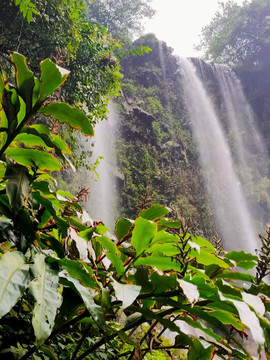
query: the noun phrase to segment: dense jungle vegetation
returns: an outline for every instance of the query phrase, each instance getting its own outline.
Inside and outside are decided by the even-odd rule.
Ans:
[[[168,205],[173,209],[175,213],[190,219],[194,228],[208,237],[214,237],[219,232],[213,223],[211,211],[208,207],[197,154],[183,97],[182,81],[176,56],[172,54],[173,50],[150,34],[135,41],[134,46],[140,45],[149,46],[153,51],[142,57],[129,57],[122,62],[123,75],[122,86],[124,99],[121,103],[123,116],[120,128],[121,134],[117,153],[119,166],[125,180],[122,184],[119,208],[126,216],[134,216],[147,190],[152,200]],[[256,118],[256,122],[268,151],[270,151],[268,138],[270,110],[268,96],[270,89],[269,54],[269,15],[270,8],[269,1],[260,0],[245,4],[241,7],[232,1],[221,4],[220,10],[210,24],[202,31],[202,40],[199,49],[205,51],[205,59],[219,63],[230,65],[241,80],[247,99],[251,105]],[[254,217],[261,227],[268,223],[270,212],[269,192],[270,188],[268,164],[260,164],[260,174],[255,175],[247,188],[248,199],[253,208],[258,207]],[[222,113],[222,103],[218,94],[217,84],[209,73],[208,89],[220,117],[224,117]],[[248,167],[244,172],[249,173]],[[225,126],[227,121],[223,119]]]
[[[256,256],[237,251],[225,252],[216,242],[215,246],[197,234],[214,235],[210,211],[206,204],[197,156],[181,94],[181,81],[176,58],[169,47],[150,33],[132,43],[131,34],[140,30],[140,18],[154,14],[148,0],[127,1],[120,7],[118,1],[36,0],[2,0],[0,18],[0,173],[0,358],[4,360],[23,359],[59,359],[68,360],[121,358],[126,359],[252,359],[255,352],[270,354],[270,287],[263,281],[269,271],[270,235],[261,236],[261,249]],[[121,193],[119,208],[122,217],[115,223],[115,235],[110,234],[105,224],[92,220],[83,208],[84,192],[72,193],[59,188],[59,172],[73,161],[77,167],[87,160],[78,156],[77,135],[93,137],[95,123],[106,117],[108,100],[115,95],[122,118],[117,141],[119,168],[125,179],[119,186]],[[262,23],[255,10],[262,9],[267,17],[268,1],[254,0],[250,5],[246,4],[237,11],[239,18],[246,16],[256,28]],[[266,67],[259,60],[250,66],[237,66],[237,71],[263,72]],[[267,108],[264,104],[264,117],[261,121],[267,125]],[[222,18],[227,16],[227,7],[223,6]],[[256,95],[260,99],[260,88],[257,82]],[[267,45],[268,33],[261,30]],[[230,46],[234,45],[233,37],[227,40]],[[257,43],[258,60],[262,54]],[[210,45],[215,39],[207,36]]]

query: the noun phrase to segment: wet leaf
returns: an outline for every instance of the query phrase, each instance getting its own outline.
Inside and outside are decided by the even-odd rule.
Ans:
[[[132,233],[131,244],[135,247],[137,256],[141,254],[149,245],[155,235],[156,235],[157,231],[157,225],[145,219],[141,218],[137,218],[134,223],[135,225],[134,229]]]
[[[43,151],[35,149],[13,148],[8,148],[5,153],[8,156],[20,164],[25,166],[32,167],[37,167],[41,170],[59,171],[62,167],[61,163],[52,155]]]
[[[23,294],[25,290],[28,286],[30,280],[29,265],[25,264],[25,258],[23,254],[17,251],[12,252],[8,252],[1,257],[0,262],[0,318],[7,314],[13,307],[17,302]]]
[[[169,213],[170,211],[169,209],[163,206],[158,204],[155,204],[150,207],[150,208],[142,210],[139,214],[139,217],[150,220],[154,221],[155,220],[163,217]]]
[[[113,279],[113,287],[115,291],[115,295],[117,299],[118,300],[122,301],[122,309],[124,309],[131,305],[136,299],[139,295],[141,290],[141,286],[131,285],[123,285]]]
[[[60,122],[65,122],[69,124],[73,128],[81,130],[84,135],[93,136],[94,134],[94,130],[87,117],[82,111],[65,103],[56,102],[40,108],[39,112],[45,114],[43,115],[51,116],[56,119]]]
[[[60,291],[58,271],[55,271],[50,268],[50,265],[45,262],[46,256],[40,253],[34,257],[34,265],[32,269],[35,278],[30,284],[29,289],[35,300],[35,306],[33,312],[32,322],[36,339],[36,345],[39,346],[49,337],[53,328],[57,311],[61,304],[62,298]]]

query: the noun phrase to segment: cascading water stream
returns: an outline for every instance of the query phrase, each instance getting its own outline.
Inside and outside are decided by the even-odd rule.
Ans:
[[[94,161],[98,159],[99,163],[96,170],[98,174],[99,179],[94,179],[89,176],[82,180],[89,189],[89,197],[85,205],[86,209],[92,218],[96,220],[101,220],[113,233],[116,213],[116,198],[115,194],[116,190],[115,177],[115,169],[116,169],[114,153],[114,133],[117,126],[117,116],[113,104],[109,103],[109,109],[108,120],[100,121],[95,127],[94,146],[89,142],[85,143],[85,147],[92,152],[92,158]]]
[[[245,97],[240,80],[238,79],[236,75],[229,66],[225,65],[206,63],[198,58],[196,61],[196,68],[199,64],[199,70],[203,79],[207,79],[210,70],[217,82],[225,112],[225,120],[228,124],[229,130],[229,135],[233,147],[234,157],[238,166],[254,169],[254,168],[258,168],[258,158],[260,162],[267,159],[267,152],[258,130],[256,126],[253,112]],[[262,168],[260,172],[263,173]]]
[[[256,234],[244,195],[241,183],[235,171],[231,152],[213,105],[202,83],[197,74],[194,66],[191,61],[181,58],[180,62],[183,78],[185,99],[192,126],[192,130],[197,143],[200,159],[202,165],[204,180],[215,220],[223,240],[225,249],[228,250],[243,250],[254,253],[257,246]]]

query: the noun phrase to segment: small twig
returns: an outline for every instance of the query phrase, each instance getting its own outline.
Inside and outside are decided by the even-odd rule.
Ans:
[[[84,318],[87,314],[83,313],[70,321],[70,322],[65,324],[52,332],[50,336],[45,342],[45,343],[49,341],[54,338],[57,334],[65,329],[70,327],[70,326]],[[29,350],[20,360],[25,360],[30,358],[38,349],[36,346],[31,347]]]

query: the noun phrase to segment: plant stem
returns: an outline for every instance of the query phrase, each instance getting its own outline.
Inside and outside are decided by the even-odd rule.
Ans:
[[[98,349],[101,346],[107,341],[109,341],[113,339],[118,336],[118,331],[109,336],[105,336],[101,339],[95,344],[81,355],[74,360],[81,360],[83,359],[91,353]],[[129,325],[122,329],[124,332],[128,330],[129,330],[135,326],[138,326],[145,322],[145,318],[140,318],[134,323]]]
[[[118,331],[109,336],[105,336],[101,339],[95,344],[74,360],[81,360],[96,350],[106,342],[111,340],[118,336]],[[124,332],[129,330],[135,327],[137,327],[148,320],[143,317],[142,317],[135,322],[128,325],[122,329],[120,330]],[[172,312],[178,309],[174,307],[171,308],[156,314],[160,317],[163,317],[170,314]]]
[[[71,359],[71,360],[75,360],[76,357],[86,337],[88,332],[90,329],[92,325],[90,323],[89,327],[88,325],[84,333],[75,350]]]
[[[52,332],[48,339],[45,342],[45,343],[49,341],[54,338],[57,334],[65,329],[70,326],[77,322],[86,316],[86,314],[82,314],[73,319],[68,323],[65,324]],[[30,358],[38,349],[36,346],[34,346],[19,360],[25,360]]]
[[[8,136],[6,142],[3,146],[0,151],[0,159],[4,153],[10,145],[12,142],[20,132],[25,125],[31,120],[43,104],[43,102],[38,102],[32,109],[26,117],[20,124],[12,134],[8,134]]]

